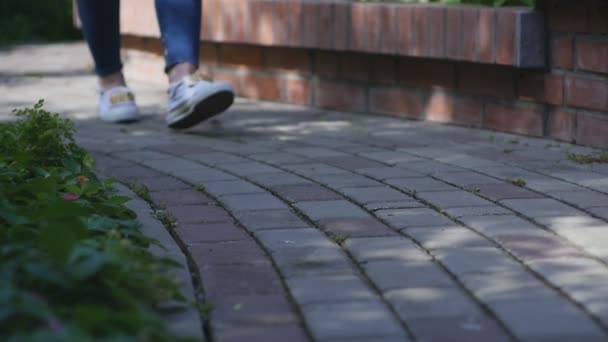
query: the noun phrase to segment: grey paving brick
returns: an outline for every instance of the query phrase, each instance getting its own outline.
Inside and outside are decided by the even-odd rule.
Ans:
[[[228,181],[206,182],[204,184],[204,190],[209,193],[217,197],[219,197],[227,195],[246,194],[263,193],[267,191],[249,182],[242,180],[232,180]]]
[[[255,231],[269,229],[303,228],[310,227],[309,225],[288,209],[279,209],[275,210],[262,210],[239,212],[235,212],[235,216],[249,231]]]
[[[526,189],[507,183],[501,183],[499,184],[486,184],[479,186],[479,190],[478,194],[493,201],[498,201],[506,199],[536,198],[545,197]]]
[[[316,201],[335,200],[342,199],[342,196],[317,184],[307,184],[305,185],[288,185],[272,187],[272,190],[291,203],[307,201]]]
[[[520,270],[523,266],[519,264],[501,250],[495,247],[471,247],[473,248],[461,249],[456,248],[436,250],[433,254],[439,260],[454,274],[461,275],[472,273],[491,274],[498,272],[516,271]]]
[[[255,174],[265,174],[269,173],[280,172],[280,170],[276,168],[258,162],[252,161],[248,161],[246,162],[235,163],[225,164],[221,164],[219,167],[223,170],[236,174],[240,176],[249,176]]]
[[[287,208],[287,205],[276,197],[268,193],[257,193],[255,194],[227,195],[222,197],[221,200],[228,209],[235,212],[240,211],[260,210],[281,209]]]
[[[213,304],[212,320],[214,329],[225,329],[229,328],[238,329],[246,325],[265,324],[278,325],[276,324],[298,323],[298,317],[294,312],[291,305],[286,297],[282,292],[278,294],[261,294],[239,295],[231,295],[217,298]]]
[[[383,292],[396,289],[405,288],[432,287],[454,287],[455,283],[446,272],[441,269],[437,264],[431,261],[405,260],[380,260],[376,261],[371,261],[363,265],[366,274],[375,285]]]
[[[582,187],[563,181],[557,179],[544,176],[541,175],[537,175],[533,177],[528,177],[525,179],[527,188],[544,193],[552,191],[578,191],[583,189]]]
[[[354,268],[347,256],[337,247],[319,246],[321,247],[311,246],[302,247],[294,246],[288,247],[282,246],[271,250],[272,256],[283,277],[288,278],[300,276],[336,275],[341,274],[354,274]]]
[[[492,202],[483,199],[475,195],[465,191],[447,191],[443,192],[433,192],[425,193],[427,192],[418,193],[417,197],[422,199],[440,208],[444,209],[462,207],[487,206],[493,206]]]
[[[548,287],[526,270],[523,269],[515,272],[504,272],[496,273],[491,276],[483,274],[476,274],[468,275],[461,279],[467,289],[472,292],[474,296],[485,303],[492,303],[497,301],[522,300],[527,300],[549,295],[554,291]]]
[[[531,218],[554,217],[578,215],[583,214],[582,212],[572,207],[552,199],[544,198],[546,199],[520,199],[506,200],[500,201],[503,205],[524,215]]]
[[[415,178],[424,176],[419,173],[410,170],[406,170],[402,168],[390,167],[377,167],[373,168],[366,168],[356,169],[355,171],[360,174],[365,175],[378,180],[385,180],[391,178],[406,178],[411,177]]]
[[[508,234],[534,232],[542,229],[535,225],[515,215],[498,215],[494,216],[466,216],[459,219],[463,222],[478,231],[493,237],[503,234]]]
[[[169,176],[163,176],[161,177],[152,177],[138,178],[135,183],[145,185],[149,191],[155,191],[176,190],[189,189],[193,186]]]
[[[414,318],[429,317],[437,317],[464,316],[463,318],[470,316],[483,316],[481,310],[474,301],[469,298],[462,290],[456,287],[438,287],[423,286],[393,290],[387,292],[385,296],[389,302],[395,309],[402,320],[407,321]]]
[[[338,248],[334,242],[330,240],[322,233],[318,230],[313,228],[307,228],[305,229],[282,229],[261,231],[256,233],[256,236],[269,251],[274,252],[287,248],[305,247],[314,248],[319,248],[323,247],[332,248]]]
[[[207,168],[202,165],[192,161],[176,157],[172,157],[171,159],[155,159],[145,160],[141,161],[141,163],[153,169],[164,173],[171,174],[178,174],[185,171],[205,170]]]
[[[247,240],[229,241],[204,243],[188,246],[188,251],[196,263],[201,266],[205,265],[222,264],[271,265],[271,260],[259,246],[251,239]]]
[[[576,207],[583,208],[587,208],[604,205],[608,205],[608,195],[589,190],[581,190],[579,191],[571,191],[549,192],[548,195],[555,198],[568,203]]]
[[[600,206],[598,207],[593,207],[588,209],[592,214],[603,219],[608,221],[608,206]]]
[[[260,184],[265,187],[269,187],[285,185],[294,185],[309,184],[313,184],[312,182],[301,177],[290,173],[284,172],[276,172],[278,173],[259,174],[249,175],[246,177],[256,183]]]
[[[370,152],[360,153],[361,156],[374,160],[387,164],[392,165],[402,162],[410,162],[425,161],[422,158],[404,153],[405,152],[385,151],[380,151],[376,152]]]
[[[348,172],[344,170],[335,167],[320,163],[306,163],[304,164],[291,164],[283,166],[286,169],[300,175],[307,176],[321,175],[334,174],[347,174]]]
[[[271,164],[276,165],[280,165],[304,163],[308,161],[308,159],[303,157],[294,155],[290,153],[280,152],[273,152],[271,153],[264,153],[251,155],[250,158],[261,161]]]
[[[169,206],[165,209],[177,219],[178,224],[193,223],[202,223],[225,222],[231,222],[232,220],[225,210],[215,205],[184,205],[180,206]]]
[[[288,148],[284,149],[285,152],[305,157],[310,158],[335,157],[341,157],[348,156],[347,154],[334,150],[326,148],[316,147],[299,147],[297,148]]]
[[[504,234],[494,238],[505,249],[521,260],[527,263],[533,260],[551,258],[583,257],[583,253],[577,250],[574,246],[563,239],[543,230],[521,234]]]
[[[178,178],[183,180],[194,184],[215,181],[236,180],[237,178],[224,172],[205,167],[201,165],[201,167],[197,169],[183,169],[175,170],[172,174]]]
[[[489,341],[504,342],[512,340],[508,334],[490,317],[478,315],[455,315],[457,316],[429,317],[423,317],[411,319],[408,324],[414,335],[422,341]]]
[[[383,210],[377,211],[376,214],[394,228],[400,229],[414,227],[448,225],[452,223],[452,221],[446,217],[429,208],[416,208],[414,209],[405,209]]]
[[[211,150],[198,144],[190,144],[186,143],[172,142],[173,143],[159,144],[154,145],[151,149],[161,152],[169,154],[174,154],[185,155],[201,153],[207,152],[211,152]]]
[[[432,161],[424,161],[420,162],[411,162],[399,163],[395,166],[416,172],[425,175],[433,175],[438,173],[457,172],[465,170],[459,167],[458,167]]]
[[[174,156],[167,154],[156,152],[154,151],[140,150],[138,151],[121,153],[120,156],[123,159],[139,162],[149,160],[173,159],[175,158]]]
[[[278,275],[272,266],[262,265],[252,267],[251,265],[206,265],[199,267],[204,290],[208,299],[212,302],[227,295],[277,294],[283,291],[280,279]]]
[[[389,201],[409,201],[413,200],[412,198],[387,186],[382,186],[378,187],[356,187],[340,189],[340,192],[360,204],[366,204],[374,202]]]
[[[364,218],[331,218],[318,220],[318,223],[322,229],[332,234],[341,236],[350,237],[391,236],[397,236],[398,233],[376,219],[369,217]]]
[[[214,166],[229,163],[236,163],[247,162],[248,160],[244,158],[226,153],[222,152],[206,152],[208,153],[193,154],[187,155],[186,158],[204,163],[205,164]]]
[[[375,300],[373,301],[360,301],[345,303],[333,303],[309,305],[302,308],[303,312],[312,334],[315,338],[320,340],[334,338],[365,337],[390,336],[406,336],[397,320],[392,316],[388,308],[380,301]]]
[[[449,184],[445,183],[429,177],[424,177],[422,178],[393,178],[385,180],[386,183],[391,185],[404,191],[411,192],[419,192],[442,191],[449,191],[458,190],[458,188]]]
[[[369,168],[382,167],[384,164],[364,158],[355,156],[343,156],[341,157],[328,157],[318,158],[316,159],[328,165],[343,169],[350,170],[365,168]]]
[[[182,224],[177,228],[177,232],[183,242],[187,245],[191,245],[208,242],[234,241],[243,240],[250,240],[250,238],[243,230],[231,223],[218,223],[196,224]]]
[[[491,303],[490,307],[514,334],[518,338],[525,341],[534,341],[542,339],[548,341],[552,338],[590,341],[599,341],[606,337],[584,312],[578,310],[575,306],[564,299],[556,296],[546,296],[523,300],[507,300]],[[549,326],[553,328],[547,330]]]
[[[402,237],[389,237],[378,237],[350,238],[345,243],[345,247],[358,263],[364,263],[369,261],[386,260],[419,261],[431,260],[431,257],[410,240]]]
[[[172,205],[200,204],[214,203],[214,200],[199,191],[192,189],[184,189],[182,190],[170,190],[151,192],[149,194],[153,202],[157,205],[163,206]]]
[[[461,248],[480,247],[492,247],[494,244],[480,235],[470,229],[464,228],[431,229],[425,228],[411,228],[402,232],[413,238],[427,249]]]
[[[333,174],[319,175],[314,177],[315,181],[334,189],[340,189],[348,187],[357,187],[376,186],[380,186],[381,183],[360,175],[349,173],[345,174]]]
[[[310,341],[306,332],[301,326],[300,324],[282,324],[278,325],[260,324],[254,325],[242,325],[235,329],[234,327],[230,327],[214,330],[214,341],[219,342],[249,342],[253,341],[276,342],[282,342],[286,341],[295,342],[306,342]]]
[[[330,218],[364,218],[369,217],[369,214],[353,204],[345,200],[336,200],[332,201],[316,201],[295,203],[295,206],[313,220],[318,220]]]
[[[304,305],[314,303],[320,303],[352,301],[371,299],[378,297],[361,278],[355,275],[323,275],[321,276],[311,276],[293,277],[286,280],[288,288],[295,300],[300,305]]]

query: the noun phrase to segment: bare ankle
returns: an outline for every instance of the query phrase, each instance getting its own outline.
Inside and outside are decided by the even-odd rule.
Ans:
[[[99,77],[98,82],[99,80],[99,85],[101,89],[106,90],[115,87],[126,86],[126,83],[123,75],[121,71],[116,73]]]
[[[168,73],[169,82],[172,83],[180,80],[184,77],[195,73],[196,71],[196,66],[190,63],[179,63],[177,64],[176,64],[172,67],[171,68]]]

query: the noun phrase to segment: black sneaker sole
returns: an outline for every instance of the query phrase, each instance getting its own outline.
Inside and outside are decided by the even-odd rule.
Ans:
[[[181,119],[168,125],[171,129],[186,129],[217,115],[227,110],[234,102],[234,93],[230,91],[223,91],[217,93],[198,103],[190,114],[185,116]]]

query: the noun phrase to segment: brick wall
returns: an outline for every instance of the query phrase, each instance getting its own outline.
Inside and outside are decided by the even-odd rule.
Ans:
[[[539,11],[545,15],[548,31],[548,68],[524,69],[498,63],[483,63],[484,51],[478,42],[469,48],[459,47],[458,51],[476,51],[475,56],[435,57],[431,56],[415,57],[384,53],[356,52],[351,49],[322,49],[302,44],[291,47],[275,46],[265,34],[269,30],[261,28],[255,37],[268,42],[251,44],[235,43],[226,38],[226,29],[221,30],[223,37],[201,43],[202,70],[213,78],[232,82],[241,96],[272,101],[277,101],[337,110],[383,114],[538,136],[608,148],[608,26],[608,2],[591,0],[572,1],[540,0]],[[136,66],[148,76],[152,65],[160,68],[161,45],[157,39],[134,34],[125,35],[123,41],[128,56],[137,60]],[[449,39],[439,48],[433,50],[429,44],[424,53],[450,52]],[[499,60],[502,47],[493,40],[492,59]],[[460,19],[465,26],[466,13],[462,12]],[[484,21],[483,16],[476,16],[475,22]],[[432,30],[424,34],[433,36]],[[353,23],[353,18],[349,16],[348,22]],[[337,44],[334,36],[333,47]]]

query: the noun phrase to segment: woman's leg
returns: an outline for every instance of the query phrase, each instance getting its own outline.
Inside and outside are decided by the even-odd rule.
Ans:
[[[198,67],[199,59],[199,50],[201,19],[201,0],[155,0],[156,11],[162,38],[165,49],[166,69],[170,82],[180,81],[184,76],[190,75],[195,72]]]
[[[124,86],[125,82],[122,73],[122,65],[120,55],[119,13],[120,7],[119,0],[78,0],[77,5],[82,26],[82,31],[94,59],[96,72],[99,77],[100,85],[102,89],[106,89],[118,86]]]

